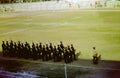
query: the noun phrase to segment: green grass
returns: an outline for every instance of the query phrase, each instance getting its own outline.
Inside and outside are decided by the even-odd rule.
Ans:
[[[65,45],[73,44],[77,51],[77,52],[81,51],[82,53],[80,57],[79,58],[87,59],[91,59],[92,57],[92,47],[95,46],[96,46],[98,52],[102,55],[102,59],[107,60],[119,60],[120,62],[120,14],[119,10],[118,12],[109,11],[111,12],[90,11],[86,12],[88,11],[41,11],[39,12],[24,12],[10,13],[2,15],[0,15],[0,44],[1,46],[2,40],[12,40],[10,39],[17,41],[19,40],[23,42],[27,41],[31,43],[32,42],[42,42],[45,44],[51,42],[55,44],[58,44],[60,40],[61,42],[62,40]],[[2,50],[1,47],[0,48],[0,50]]]

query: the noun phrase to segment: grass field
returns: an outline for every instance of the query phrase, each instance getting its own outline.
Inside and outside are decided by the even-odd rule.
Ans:
[[[66,11],[49,11],[29,12],[20,12],[10,13],[0,14],[0,44],[1,45],[2,42],[2,40],[11,40],[17,41],[19,40],[23,42],[27,41],[31,43],[34,42],[41,42],[44,44],[51,42],[54,44],[58,44],[60,40],[61,42],[62,40],[65,45],[68,45],[72,43],[76,49],[76,53],[77,52],[81,51],[81,56],[80,54],[79,58],[86,59],[91,59],[92,57],[92,47],[95,46],[96,46],[97,51],[102,55],[102,59],[107,60],[116,60],[120,61],[120,11],[83,11],[77,10],[71,11],[73,10],[68,10]],[[0,45],[0,51],[2,49]]]

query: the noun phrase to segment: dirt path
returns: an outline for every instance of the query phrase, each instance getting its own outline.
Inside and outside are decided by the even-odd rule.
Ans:
[[[120,62],[118,61],[110,61],[102,60],[96,65],[92,64],[92,60],[88,60],[80,59],[78,60],[73,62],[69,64],[67,64],[67,68],[68,78],[119,78],[120,74]],[[15,71],[15,68],[20,71],[21,69],[27,71],[32,72],[32,74],[36,74],[40,76],[43,75],[41,76],[52,78],[64,78],[64,62],[59,62],[55,63],[51,61],[45,62],[40,61],[42,60],[29,60],[13,58],[3,57],[1,53],[0,56],[0,66],[1,66],[5,67],[8,71]],[[11,66],[6,66],[10,64],[11,64],[13,65]],[[17,65],[18,67],[15,66]]]

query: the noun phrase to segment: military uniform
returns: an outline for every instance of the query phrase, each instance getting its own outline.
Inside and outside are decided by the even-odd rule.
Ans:
[[[3,56],[6,56],[6,52],[5,49],[6,51],[6,46],[4,41],[2,41],[3,43],[2,44],[2,48]]]

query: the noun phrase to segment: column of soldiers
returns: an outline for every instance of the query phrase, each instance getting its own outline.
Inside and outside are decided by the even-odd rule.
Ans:
[[[23,43],[19,41],[17,42],[13,42],[12,40],[10,41],[2,41],[2,48],[3,56],[14,57],[29,59],[30,58],[35,60],[38,59],[43,59],[41,60],[46,61],[53,60],[55,62],[59,62],[63,60],[66,62],[64,63],[69,63],[75,60],[76,60],[75,50],[73,46],[73,44],[69,45],[67,45],[67,47],[64,46],[61,40],[60,43],[56,46],[51,43],[47,44],[42,44],[41,42],[39,43],[34,43],[34,41],[30,47],[30,44],[27,42]]]

